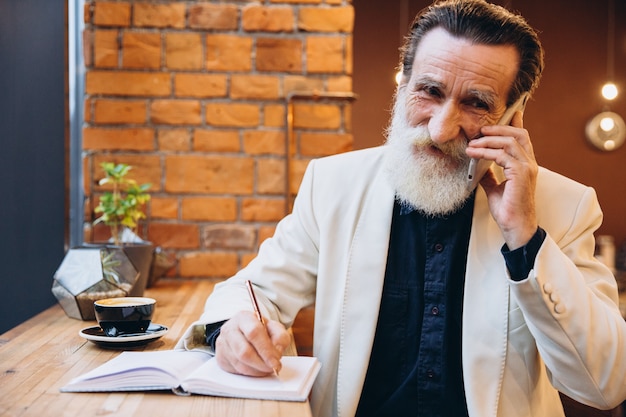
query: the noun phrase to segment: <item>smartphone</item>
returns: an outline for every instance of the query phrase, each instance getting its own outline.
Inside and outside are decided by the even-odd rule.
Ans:
[[[471,191],[475,188],[482,177],[485,174],[492,162],[493,161],[471,158],[469,166],[467,180],[468,186],[468,190]],[[516,111],[524,110],[529,95],[528,93],[524,93],[515,103],[508,108],[497,123],[497,125],[509,125]]]

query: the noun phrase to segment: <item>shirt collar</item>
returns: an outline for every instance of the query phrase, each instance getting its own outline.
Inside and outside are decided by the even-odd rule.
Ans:
[[[410,214],[415,211],[419,211],[418,209],[408,202],[401,200],[396,197],[396,202],[399,206],[399,215],[406,215]],[[466,200],[460,208],[455,212],[449,214],[453,214],[462,211],[469,206],[473,206],[473,202],[475,197],[475,190]],[[448,217],[446,216],[440,216],[443,217]]]

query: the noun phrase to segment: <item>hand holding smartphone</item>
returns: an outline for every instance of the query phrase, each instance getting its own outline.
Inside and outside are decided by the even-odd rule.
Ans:
[[[486,172],[491,164],[492,161],[472,158],[470,161],[467,178],[468,190],[471,191],[475,188],[482,177]],[[497,123],[497,125],[509,125],[516,111],[524,110],[529,94],[525,92],[515,103],[508,108]]]

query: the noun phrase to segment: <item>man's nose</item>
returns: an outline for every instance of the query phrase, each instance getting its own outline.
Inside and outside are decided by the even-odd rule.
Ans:
[[[430,118],[428,125],[428,128],[431,138],[435,143],[442,144],[458,138],[461,130],[461,115],[457,106],[452,103],[445,103],[434,111]]]

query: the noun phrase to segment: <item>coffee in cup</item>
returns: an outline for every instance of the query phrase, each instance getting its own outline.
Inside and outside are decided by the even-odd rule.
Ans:
[[[146,332],[151,322],[155,308],[156,300],[148,297],[120,297],[99,300],[94,302],[95,315],[99,324],[106,336],[114,337],[126,334],[142,333]]]

